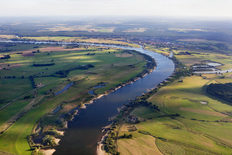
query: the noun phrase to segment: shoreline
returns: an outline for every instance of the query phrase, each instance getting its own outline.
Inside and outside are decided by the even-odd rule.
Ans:
[[[152,73],[152,72],[156,70],[157,64],[155,58],[151,57],[151,56],[141,52],[134,50],[133,50],[134,52],[141,53],[141,54],[146,56],[149,57],[147,61],[147,62],[149,61],[149,63],[146,64],[146,68],[144,70],[134,77],[133,77],[125,82],[120,84],[109,90],[104,94],[99,94],[101,95],[95,97],[91,100],[86,103],[84,103],[83,109],[87,109],[86,104],[91,104],[98,99],[99,99],[104,96],[106,96],[111,93],[114,92],[119,89],[123,87],[133,83],[137,81],[142,78],[143,78],[147,75]],[[107,153],[101,148],[105,145],[102,143],[104,140],[108,135],[109,131],[107,131],[107,132],[103,137],[102,135],[101,141],[97,142],[98,143],[97,147],[97,151],[96,149],[98,155],[106,155]],[[78,110],[76,110],[75,115],[74,113],[71,120],[66,120],[65,123],[65,127],[61,129],[68,129],[68,122],[73,120],[74,116],[78,114]],[[48,150],[46,155],[52,155],[56,150],[52,148],[53,149],[46,149]],[[103,133],[106,129],[104,128],[108,128],[111,127],[112,124],[109,125],[103,128]],[[79,109],[80,108],[81,110],[81,107],[79,106],[71,110],[72,111],[77,108]],[[46,150],[42,148],[41,148],[41,150]],[[118,115],[117,113],[116,117]],[[148,60],[150,59],[150,61]],[[57,145],[59,145],[58,143]],[[146,57],[145,58],[146,60]]]
[[[107,155],[107,154],[103,148],[104,146],[103,142],[108,135],[109,133],[109,131],[107,131],[105,135],[103,135],[101,139],[97,144],[97,150],[96,151],[97,155]],[[109,127],[111,125],[110,123]]]
[[[82,107],[78,107],[81,109],[87,109],[86,104],[93,104],[95,100],[102,98],[100,97],[106,96],[111,93],[112,93],[121,88],[128,85],[133,83],[137,81],[142,78],[143,78],[147,75],[155,71],[157,65],[155,59],[151,57],[154,60],[155,64],[153,67],[154,68],[148,69],[149,68],[144,69],[141,73],[142,73],[141,77],[136,76],[126,81],[125,83],[121,84],[121,86],[117,86],[112,89],[110,89],[107,93],[103,94],[100,95],[94,98],[88,102],[83,104]],[[101,141],[97,142],[97,149],[96,151],[97,155],[106,155],[107,153],[101,148],[105,145],[102,143],[107,136],[108,136],[108,130],[106,134],[102,136]],[[77,109],[74,115],[73,115],[71,120],[65,122],[66,124],[64,128],[64,129],[68,129],[68,122],[73,120],[74,116],[78,114],[78,110]],[[104,127],[101,128],[103,129],[102,131],[103,133],[106,129],[111,127],[112,123]],[[53,149],[56,150],[51,154],[45,154],[47,155],[51,155],[57,150]],[[146,72],[147,70],[148,72],[148,73]],[[150,57],[149,54],[148,56]],[[59,145],[58,143],[57,145]],[[51,153],[51,150],[50,151]]]
[[[96,151],[97,155],[107,155],[107,154],[104,149],[101,148],[104,146],[103,142],[106,137],[107,139],[107,137],[109,133],[109,132],[108,130],[106,134],[102,136],[101,141],[98,142],[97,149]],[[173,73],[164,80],[161,82],[156,86],[152,88],[147,92],[149,92],[157,88],[157,86],[158,86],[163,82],[167,80],[172,77],[172,75],[176,72],[174,71]],[[153,70],[152,70],[148,73],[146,73],[141,77],[137,79],[135,80],[137,81],[138,80],[141,78],[142,78],[154,71],[156,66],[155,66]],[[111,123],[111,124],[105,127],[103,127],[103,131],[102,131],[103,133],[105,129],[106,131],[106,129],[111,127],[113,123]],[[123,107],[118,108],[119,113],[121,108],[122,109],[125,105],[121,106]],[[128,84],[133,83],[135,82],[135,81],[133,82],[132,81]],[[172,59],[171,61],[175,64],[175,63]],[[115,116],[113,117],[116,117],[118,116],[118,114]],[[157,92],[154,94],[155,95]],[[163,87],[162,85],[161,87]]]

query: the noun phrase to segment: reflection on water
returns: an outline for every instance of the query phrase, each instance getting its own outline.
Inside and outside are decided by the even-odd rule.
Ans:
[[[105,85],[109,83],[100,83],[99,85],[95,86],[94,85],[94,89],[98,89],[99,88],[107,86]],[[91,95],[95,95],[94,90],[89,90],[89,94]]]
[[[59,106],[55,108],[52,112],[53,114],[58,112],[61,108],[61,105],[59,105]]]
[[[55,95],[58,95],[69,89],[73,84],[74,83],[69,83],[69,84],[65,86],[62,90],[55,93]]]

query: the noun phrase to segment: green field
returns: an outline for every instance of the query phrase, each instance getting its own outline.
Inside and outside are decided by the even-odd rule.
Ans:
[[[136,53],[127,56],[127,51],[116,49],[109,49],[94,47],[90,47],[87,49],[80,48],[75,50],[68,50],[62,47],[40,47],[39,49],[42,53],[36,53],[33,55],[25,56],[23,55],[34,48],[30,46],[31,47],[17,47],[24,53],[20,54],[12,53],[10,59],[0,59],[1,67],[7,68],[1,70],[1,77],[0,81],[1,85],[1,107],[16,98],[34,89],[28,76],[33,76],[34,82],[37,87],[31,95],[29,92],[30,99],[24,99],[24,96],[13,102],[8,106],[0,111],[0,125],[2,129],[13,120],[15,123],[0,136],[0,143],[5,145],[0,146],[1,151],[17,154],[32,154],[26,137],[32,133],[35,126],[39,119],[43,119],[42,125],[44,131],[54,127],[55,123],[59,116],[68,112],[82,103],[87,102],[94,97],[88,94],[88,90],[92,89],[101,81],[110,83],[103,88],[100,88],[95,91],[96,94],[101,94],[118,85],[136,76],[145,69],[146,60],[140,55]],[[53,94],[63,89],[70,82],[74,83],[65,93],[55,96]],[[78,66],[91,64],[95,67],[84,70],[78,69],[72,69]],[[55,73],[62,70],[71,70],[67,73],[67,77],[63,77]],[[62,109],[58,112],[51,115],[52,110],[63,102]],[[56,63],[51,66],[33,66],[34,63],[41,64],[47,64],[51,62]],[[26,114],[18,120],[16,119],[19,114],[28,111]],[[89,53],[96,53],[93,55],[86,55]],[[52,51],[44,51],[49,49]],[[130,67],[131,64],[135,67]]]
[[[116,44],[126,46],[138,47],[139,48],[140,46],[136,44],[127,43],[125,42],[119,41],[116,39],[109,40],[108,38],[108,40],[99,38],[99,39],[88,38],[72,37],[58,37],[60,36],[54,37],[50,37],[45,36],[41,37],[24,37],[21,39],[29,39],[41,41],[41,40],[46,41],[52,40],[55,41],[69,41],[67,42],[74,41],[79,42],[96,43],[112,44]],[[103,32],[108,32],[112,30],[108,29],[101,29],[98,31]]]
[[[133,111],[132,115],[135,115],[141,118],[145,118],[144,119],[156,117],[161,115],[162,114],[158,112],[151,109],[152,108],[142,106],[137,108],[136,108],[134,112]]]
[[[232,67],[232,57],[228,52],[228,54],[216,52],[212,50],[191,49],[179,48],[176,50],[172,50],[176,58],[182,63],[189,67],[194,64],[197,63],[201,63],[205,61],[217,62],[222,64],[224,65],[216,67],[217,68],[222,70],[231,69]],[[170,53],[169,48],[165,47],[167,48],[161,47],[157,48],[154,46],[150,45],[146,45],[145,48],[152,51],[168,56],[169,56]],[[181,52],[185,52],[187,51],[192,54],[190,55],[177,55]]]
[[[134,110],[133,114],[141,118],[145,118],[146,120],[136,124],[137,130],[132,132],[129,129],[130,124],[124,124],[119,130],[119,135],[132,133],[133,137],[132,139],[118,139],[118,150],[122,151],[121,154],[131,154],[135,150],[142,152],[147,152],[147,150],[154,148],[154,143],[161,153],[166,154],[179,154],[183,155],[202,154],[231,154],[232,146],[232,136],[231,132],[232,124],[232,116],[231,118],[232,108],[231,103],[211,96],[205,93],[205,86],[212,82],[220,81],[221,83],[226,82],[231,82],[232,80],[230,75],[228,72],[225,79],[220,79],[220,77],[216,75],[212,75],[193,76],[182,78],[183,82],[176,81],[164,87],[154,95],[147,100],[158,106],[161,112],[154,111],[147,107],[140,107]],[[137,134],[144,134],[144,136],[151,136],[143,143],[144,147],[139,149],[137,145],[141,143],[141,138],[137,138]],[[181,115],[178,117],[158,117],[166,114],[176,114],[176,113]],[[208,77],[203,80],[203,76]]]

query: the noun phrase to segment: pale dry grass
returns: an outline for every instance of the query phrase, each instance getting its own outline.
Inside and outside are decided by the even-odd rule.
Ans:
[[[132,54],[125,53],[123,54],[116,54],[115,57],[132,57],[134,55]]]
[[[123,155],[157,155],[162,155],[162,154],[157,147],[155,141],[156,140],[155,138],[148,135],[143,135],[143,136],[135,138],[129,139],[122,139],[118,140],[119,152]]]
[[[202,114],[216,116],[223,117],[227,117],[229,116],[216,112],[215,112],[203,110],[194,109],[190,108],[180,107],[180,110],[185,111],[196,113]]]

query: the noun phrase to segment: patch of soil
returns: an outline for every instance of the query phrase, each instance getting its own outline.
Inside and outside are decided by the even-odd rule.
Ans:
[[[224,117],[229,117],[226,115],[222,114],[218,112],[209,111],[203,110],[194,109],[190,108],[180,107],[180,110],[185,111],[196,113],[202,114],[215,116]]]
[[[10,64],[10,66],[7,65],[9,64],[4,63],[0,63],[0,70],[4,68],[8,69],[21,67],[23,65],[19,64]]]
[[[30,56],[34,56],[34,53],[30,52],[32,53],[26,53],[20,54],[25,57]]]
[[[20,64],[12,64],[8,67],[13,68],[17,68],[23,66]]]
[[[63,47],[51,47],[53,46],[50,47],[40,48],[41,53],[42,52],[55,51],[70,51],[77,50],[81,50],[81,48],[65,49],[67,48]]]
[[[115,54],[115,57],[132,57],[134,55],[132,54],[125,53],[123,54]]]
[[[38,49],[42,52],[46,52],[57,51],[68,51],[81,50],[81,48],[66,49],[65,47],[60,47],[62,46],[56,47],[53,46],[49,47],[42,48]],[[27,57],[25,56],[34,56],[34,52],[33,54],[32,52],[37,50],[33,49],[32,50],[22,51],[17,51],[17,53],[24,53],[20,55]]]

